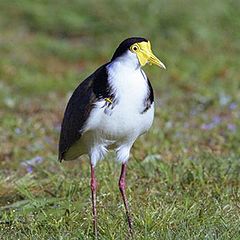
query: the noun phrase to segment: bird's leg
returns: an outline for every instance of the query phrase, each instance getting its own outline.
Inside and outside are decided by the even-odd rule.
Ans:
[[[94,167],[91,163],[91,184],[90,182],[91,186],[92,200],[92,205],[93,221],[93,229],[95,237],[96,240],[97,238],[97,234],[98,236],[97,229],[97,219],[96,202],[96,192],[97,184],[95,176]]]
[[[131,236],[133,235],[132,226],[132,222],[130,214],[129,209],[128,203],[125,190],[126,184],[125,185],[126,169],[126,163],[123,163],[122,165],[121,174],[119,180],[119,188],[121,193],[125,208],[126,212],[126,215],[128,223],[129,228],[129,232]]]

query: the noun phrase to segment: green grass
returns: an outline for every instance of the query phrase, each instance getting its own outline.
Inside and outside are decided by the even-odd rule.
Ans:
[[[69,95],[77,85],[100,65],[108,61],[119,42],[130,36],[143,36],[151,40],[154,53],[167,65],[167,71],[162,71],[155,67],[145,68],[154,88],[156,103],[156,111],[154,124],[150,131],[135,143],[128,166],[127,179],[127,190],[134,222],[135,239],[240,239],[240,120],[240,85],[239,78],[240,30],[239,1],[192,1],[188,0],[152,1],[112,1],[108,0],[92,1],[45,1],[0,1],[0,196],[0,239],[92,239],[91,203],[89,181],[89,160],[68,162],[61,164],[57,162],[57,146],[62,115]],[[121,165],[114,163],[114,155],[110,154],[106,159],[97,165],[98,192],[97,207],[98,212],[100,239],[126,239],[127,227],[123,206],[117,184]],[[23,162],[37,157],[44,161],[32,167],[32,172],[28,172]]]

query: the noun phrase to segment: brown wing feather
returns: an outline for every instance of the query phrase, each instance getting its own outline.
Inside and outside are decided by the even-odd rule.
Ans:
[[[98,69],[78,86],[73,93],[68,103],[65,111],[61,129],[59,144],[59,161],[65,158],[64,157],[65,152],[77,141],[81,138],[85,123],[88,118],[93,107],[97,100],[105,98],[111,96],[111,91],[108,85],[108,76],[105,64]]]
[[[64,157],[64,153],[81,137],[84,124],[90,113],[92,106],[96,99],[93,93],[92,88],[92,83],[93,79],[88,78],[77,87],[70,99],[67,105],[62,123],[59,144],[59,160],[61,161]]]

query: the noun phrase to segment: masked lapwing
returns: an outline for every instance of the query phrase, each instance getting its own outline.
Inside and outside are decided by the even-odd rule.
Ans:
[[[97,185],[94,171],[96,165],[99,160],[103,159],[110,149],[116,151],[116,158],[122,165],[119,181],[119,187],[124,203],[130,233],[132,234],[132,222],[125,190],[126,165],[129,159],[130,152],[131,148],[138,137],[144,133],[151,127],[154,116],[154,96],[152,87],[142,67],[149,63],[150,65],[154,64],[165,69],[165,65],[152,53],[150,41],[144,38],[138,37],[133,37],[125,40],[119,45],[110,61],[100,67],[92,74],[83,81],[74,91],[67,105],[62,124],[59,145],[59,160],[74,160],[84,154],[88,155],[90,159],[91,173],[91,182],[93,222],[94,235],[97,239],[96,189]]]

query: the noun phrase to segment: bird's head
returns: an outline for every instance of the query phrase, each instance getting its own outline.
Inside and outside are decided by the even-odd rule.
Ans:
[[[140,66],[142,67],[148,63],[151,65],[154,64],[162,68],[166,69],[165,65],[154,55],[151,49],[151,45],[149,41],[144,38],[138,37],[133,37],[125,40],[119,45],[114,54],[111,60],[111,61],[118,60],[127,64],[130,66],[133,65]]]

